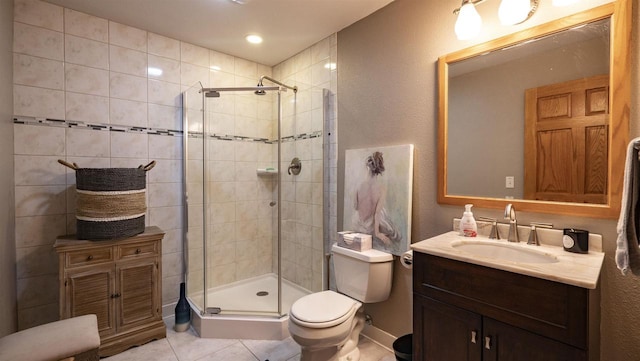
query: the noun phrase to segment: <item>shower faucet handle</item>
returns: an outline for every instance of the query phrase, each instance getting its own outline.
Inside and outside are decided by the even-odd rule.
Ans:
[[[293,158],[289,167],[288,168],[288,174],[291,175],[297,175],[300,173],[302,166],[301,161],[299,160],[300,159],[296,157],[294,158]]]

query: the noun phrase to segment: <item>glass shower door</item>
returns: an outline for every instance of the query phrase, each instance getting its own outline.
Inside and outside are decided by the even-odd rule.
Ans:
[[[184,258],[187,295],[191,302],[202,313],[205,309],[205,297],[204,246],[205,232],[204,227],[205,221],[204,190],[204,104],[202,91],[202,85],[198,82],[183,93],[183,138],[184,160],[183,165],[185,201],[185,218],[187,223],[185,227],[185,245],[183,250]]]
[[[278,135],[277,120],[278,96],[276,91],[267,91],[265,95],[256,95],[253,88],[220,90],[204,98],[205,119],[204,130],[204,193],[205,205],[208,215],[205,219],[205,280],[206,298],[205,309],[225,315],[263,315],[279,317],[278,239],[277,235],[278,215],[278,180],[277,163]]]

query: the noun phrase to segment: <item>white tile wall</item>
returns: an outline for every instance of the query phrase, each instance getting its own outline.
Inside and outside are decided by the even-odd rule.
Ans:
[[[337,63],[336,38],[334,34],[275,67],[273,71],[274,77],[298,86],[301,90],[294,96],[293,92],[286,94],[284,102],[282,131],[284,136],[304,134],[320,131],[324,137],[299,140],[283,144],[281,168],[286,170],[292,157],[299,157],[303,164],[303,171],[297,176],[285,176],[282,186],[283,198],[283,276],[308,289],[315,291],[322,290],[324,281],[323,266],[324,253],[329,245],[329,236],[325,247],[323,225],[324,181],[323,172],[326,166],[328,173],[338,165],[335,156],[323,161],[323,141],[328,134],[332,134],[332,141],[335,145],[335,114],[329,113],[324,119],[323,112],[323,88],[331,90],[332,94],[336,94],[336,82],[332,76],[337,71],[326,64]],[[330,234],[336,234],[337,211],[330,211],[334,219],[329,223],[333,225],[329,230]],[[328,185],[329,182],[336,182],[334,177],[326,180],[329,189],[334,189],[329,198],[335,198],[337,194],[337,187]],[[330,98],[328,102],[335,101],[335,98]]]
[[[56,119],[63,119],[65,114],[64,101],[64,92],[60,90],[54,90],[42,88],[23,86],[14,84],[14,114],[19,115],[28,115],[36,117],[46,117]]]
[[[99,41],[83,38],[83,37],[66,34],[65,39],[64,51],[65,53],[65,62],[71,64],[75,64],[107,70],[109,69],[109,47],[107,43]]]
[[[26,55],[14,54],[14,83],[23,85],[60,90],[63,89],[64,80],[63,63],[59,61],[44,59]]]
[[[255,86],[260,75],[272,75],[270,67],[37,0],[14,0],[14,115],[91,123],[181,130],[181,93],[198,81],[204,86]],[[163,242],[163,304],[174,303],[182,276],[183,201],[181,195],[182,137],[22,124],[14,124],[17,268],[19,325],[22,329],[57,319],[58,300],[57,261],[52,245],[58,235],[75,232],[75,181],[74,172],[56,163],[59,157],[86,167],[134,167],[156,159],[158,165],[148,173],[148,201],[147,224],[160,226],[167,233]],[[216,251],[209,259],[214,284],[220,284],[272,271],[274,264],[271,236],[275,230],[268,201],[274,189],[273,180],[256,178],[255,168],[273,165],[274,146],[265,144],[219,141],[220,145],[209,153],[217,175],[210,189],[225,195],[212,206],[210,241]],[[287,219],[284,232],[290,243],[285,248],[285,276],[308,288],[319,289],[322,285],[322,247],[308,240],[322,241],[321,217],[322,191],[322,143],[320,139],[289,142],[287,156],[300,152],[307,171],[297,180],[288,178],[282,194],[288,201],[282,208]],[[287,135],[323,130],[321,94],[323,87],[335,89],[335,72],[323,68],[328,59],[335,62],[335,34],[274,68],[275,77],[306,90],[299,93],[297,115],[288,109],[285,129]],[[272,98],[229,96],[220,98],[211,107],[212,128],[216,133],[242,135],[272,139],[274,135]],[[198,242],[198,216],[190,220],[194,227],[188,241],[191,248],[203,247]],[[202,269],[202,257],[190,257],[193,267]],[[199,188],[189,184],[191,199],[197,201]],[[147,67],[162,68],[162,74],[148,74]],[[293,100],[291,91],[282,103]]]
[[[64,60],[63,34],[55,31],[18,22],[14,22],[14,52],[60,61]]]
[[[65,91],[103,96],[109,96],[109,72],[106,70],[79,65],[65,64]],[[22,115],[30,115],[28,114],[19,114]]]
[[[89,39],[99,41],[103,43],[107,43],[109,39],[108,30],[108,20],[93,16],[69,9],[64,9],[64,34],[80,36]]]
[[[67,92],[65,94],[65,107],[66,115],[65,119],[70,120],[75,120],[79,121],[90,120],[95,123],[102,124],[109,124],[109,117],[110,101],[108,97],[102,96],[97,96],[86,94]]]

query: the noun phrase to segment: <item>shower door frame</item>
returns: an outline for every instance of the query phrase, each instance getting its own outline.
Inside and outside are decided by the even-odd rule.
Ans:
[[[208,184],[208,175],[206,171],[207,137],[208,125],[206,119],[207,114],[206,93],[260,91],[277,91],[278,116],[277,123],[277,165],[276,181],[278,189],[277,194],[277,270],[278,285],[277,318],[285,315],[282,311],[282,223],[281,206],[282,202],[281,181],[281,149],[282,143],[281,134],[282,112],[281,94],[291,87],[284,86],[227,87],[209,88],[202,87],[199,91],[202,95],[203,149],[203,185]],[[208,232],[206,224],[208,217],[207,203],[208,195],[208,187],[203,186],[203,218],[204,222],[202,239],[203,245],[203,296],[202,309],[199,310],[201,315],[216,314],[206,311],[211,307],[207,307],[208,290],[207,273],[207,246]],[[187,190],[188,170],[187,160],[188,150],[189,118],[187,112],[183,109],[183,150],[184,154],[183,169],[184,185],[183,189],[185,202],[184,209],[184,239],[187,240],[188,224],[188,194]],[[188,282],[189,269],[188,264],[188,242],[185,241],[183,250],[184,276],[185,282]],[[183,104],[187,104],[188,94],[183,92]],[[218,312],[223,311],[218,308]]]

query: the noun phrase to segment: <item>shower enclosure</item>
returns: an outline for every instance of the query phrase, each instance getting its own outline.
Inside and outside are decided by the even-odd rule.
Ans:
[[[280,339],[286,337],[286,316],[292,303],[303,295],[327,288],[326,245],[326,199],[324,185],[329,176],[325,168],[326,149],[323,131],[329,91],[301,84],[289,85],[264,75],[256,86],[217,88],[204,88],[198,83],[183,93],[184,164],[184,180],[186,201],[185,270],[188,298],[192,306],[193,324],[202,337]]]

